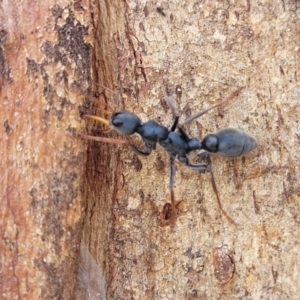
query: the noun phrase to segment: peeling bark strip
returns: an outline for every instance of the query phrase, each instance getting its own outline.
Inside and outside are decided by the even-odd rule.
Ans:
[[[78,91],[87,89],[90,76],[91,46],[89,42],[88,6],[82,3],[84,10],[77,11],[68,1],[38,3],[33,1],[17,2],[1,1],[0,49],[1,117],[2,122],[1,147],[1,201],[0,216],[2,223],[0,230],[2,239],[0,250],[1,256],[1,299],[74,299],[76,280],[77,260],[81,223],[82,166],[85,160],[83,142],[73,134],[84,126],[79,117],[78,107],[82,99]]]
[[[105,287],[106,283],[101,270],[97,264],[97,263],[88,250],[88,247],[83,243],[81,243],[80,248],[80,256],[78,272],[78,279],[80,286],[81,291],[77,295],[77,299],[93,299],[106,300],[106,294]]]

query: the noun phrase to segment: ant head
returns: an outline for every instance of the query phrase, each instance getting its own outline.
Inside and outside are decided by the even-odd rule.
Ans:
[[[141,124],[141,120],[134,114],[128,111],[124,110],[123,110],[116,113],[109,119],[110,127],[122,135],[130,135],[134,134],[137,130],[137,129]]]
[[[112,112],[114,111],[108,103],[105,103],[105,105],[108,109],[97,108],[107,114],[112,114],[112,116],[108,119],[100,117],[93,115],[86,115],[84,116],[95,120],[109,126],[112,129],[116,131],[122,135],[131,135],[135,133],[137,129],[141,124],[141,120],[134,114],[130,112],[125,110],[121,110],[115,113]],[[118,100],[117,107],[119,107],[121,102],[121,95],[117,92],[100,84],[95,84],[104,90],[114,94],[118,96]]]
[[[202,141],[202,148],[210,152],[214,153],[218,151],[219,144],[219,140],[217,136],[217,135],[212,134],[208,134]]]

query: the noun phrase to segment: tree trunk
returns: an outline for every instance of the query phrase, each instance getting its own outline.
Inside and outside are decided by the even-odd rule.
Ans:
[[[219,128],[228,127],[239,128],[254,135],[260,146],[247,157],[229,158],[213,156],[212,166],[222,205],[238,225],[231,225],[220,211],[212,187],[209,174],[198,174],[177,163],[175,196],[178,203],[179,214],[173,226],[164,221],[163,206],[169,201],[168,182],[168,156],[160,147],[147,158],[137,156],[127,147],[101,144],[94,142],[89,143],[86,196],[88,201],[84,230],[84,239],[105,274],[108,299],[297,299],[300,290],[299,277],[299,187],[300,168],[297,147],[300,133],[299,118],[299,1],[163,1],[159,8],[156,1],[126,1],[119,4],[119,12],[114,11],[113,4],[109,16],[100,15],[100,19],[118,19],[124,26],[124,32],[102,26],[111,35],[103,35],[100,42],[103,52],[107,43],[114,59],[109,67],[112,73],[103,71],[100,63],[97,67],[105,76],[99,76],[99,83],[120,92],[123,100],[123,107],[135,113],[145,121],[151,119],[169,127],[174,119],[171,110],[164,104],[158,71],[163,71],[164,80],[170,94],[175,97],[175,86],[180,84],[183,92],[182,101],[177,103],[182,121],[192,114],[213,105],[233,92],[239,87],[243,87],[242,92],[220,111],[214,110],[185,127],[189,135],[200,139]],[[117,102],[115,94],[99,89],[114,108]],[[108,58],[99,51],[101,63]],[[104,4],[100,1],[100,11],[104,11]],[[114,81],[106,80],[109,75]],[[141,146],[138,138],[134,141]]]
[[[76,136],[76,130],[81,131],[85,124],[80,117],[80,106],[83,102],[83,92],[89,85],[92,48],[90,26],[90,9],[87,3],[79,2],[72,5],[66,1],[1,1],[0,24],[1,46],[0,50],[1,118],[2,122],[1,145],[1,238],[1,299],[74,299],[76,285],[79,245],[81,234],[82,212],[82,178],[85,162],[85,143]]]
[[[78,255],[82,206],[84,210],[83,239],[98,264],[98,270],[83,244],[77,299],[104,299],[102,287],[106,282],[106,299],[297,299],[300,291],[299,276],[299,184],[300,170],[298,149],[300,132],[299,85],[299,23],[300,5],[298,1],[163,1],[158,8],[156,1],[128,1],[75,2],[73,6],[65,4],[32,6],[1,3],[4,20],[1,31],[1,98],[3,127],[2,194],[2,295],[8,299],[74,299],[74,284]],[[212,157],[212,168],[223,207],[238,225],[230,224],[219,209],[209,174],[199,174],[176,162],[176,181],[175,196],[178,212],[176,219],[166,220],[165,204],[169,201],[169,161],[167,153],[159,147],[148,157],[136,156],[129,147],[93,142],[84,142],[73,133],[83,129],[80,113],[104,115],[100,108],[126,109],[135,113],[144,121],[154,120],[169,128],[175,118],[164,102],[159,78],[161,73],[168,90],[180,112],[180,122],[202,109],[214,105],[242,86],[241,93],[220,110],[216,109],[184,127],[190,136],[200,139],[220,128],[229,127],[239,128],[256,136],[259,147],[248,156],[237,158]],[[114,133],[106,134],[88,120],[85,134],[122,138]],[[182,88],[182,100],[175,102],[175,88],[179,84]],[[114,93],[102,89],[101,84],[120,93],[122,102]],[[88,283],[88,270],[97,281]],[[84,144],[88,144],[87,159],[85,163]],[[132,140],[141,148],[141,140],[137,137]]]

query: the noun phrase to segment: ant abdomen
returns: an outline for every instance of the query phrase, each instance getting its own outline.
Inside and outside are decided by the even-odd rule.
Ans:
[[[256,139],[251,135],[239,129],[229,128],[221,129],[214,134],[210,134],[205,137],[202,142],[202,147],[209,152],[216,153],[220,155],[230,157],[234,157],[244,155],[248,153],[254,149],[258,146]]]

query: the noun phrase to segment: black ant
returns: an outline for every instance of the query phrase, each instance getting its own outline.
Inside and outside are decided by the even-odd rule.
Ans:
[[[237,90],[224,100],[219,103],[192,116],[179,125],[179,113],[175,106],[168,96],[165,88],[161,79],[163,89],[164,99],[173,112],[175,119],[170,129],[152,120],[142,123],[139,117],[133,113],[126,110],[122,110],[115,113],[108,120],[94,115],[86,115],[86,117],[99,121],[109,126],[120,134],[125,136],[129,136],[136,133],[140,135],[143,141],[143,150],[139,149],[128,141],[123,140],[85,135],[81,134],[82,137],[106,143],[119,144],[129,143],[132,149],[136,154],[146,156],[150,155],[152,151],[156,149],[157,142],[169,154],[170,164],[170,172],[169,185],[170,189],[172,206],[175,211],[175,202],[174,197],[175,159],[177,158],[179,161],[192,170],[203,173],[210,172],[213,189],[217,197],[219,207],[230,223],[236,224],[222,207],[211,168],[211,162],[209,152],[228,157],[235,157],[247,154],[258,146],[257,142],[255,138],[249,134],[239,129],[229,128],[220,129],[217,133],[206,135],[202,141],[198,139],[189,137],[182,127],[211,110],[225,104],[238,95],[241,89]],[[191,164],[188,159],[187,155],[191,152],[196,150],[206,150],[200,155],[205,159],[205,163],[201,164]],[[177,100],[179,100],[182,94],[181,87],[176,87]],[[168,213],[168,220],[172,217]],[[104,89],[110,90],[104,86]]]

